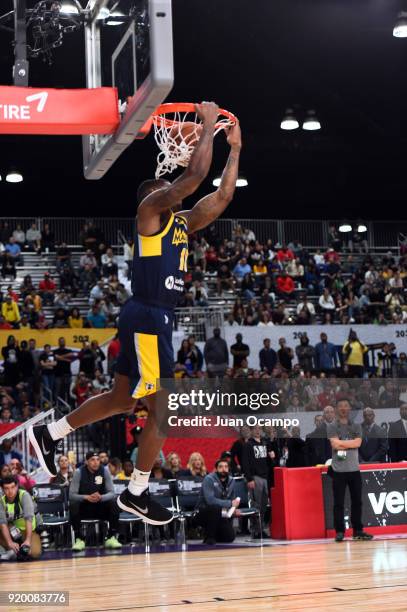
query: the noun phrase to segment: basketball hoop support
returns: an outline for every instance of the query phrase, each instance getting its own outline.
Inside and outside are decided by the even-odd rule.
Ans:
[[[172,88],[174,79],[171,0],[149,0],[150,30],[151,47],[152,51],[151,60],[151,74],[147,80],[129,101],[125,114],[116,132],[111,136],[83,136],[84,173],[86,179],[100,179],[105,174],[126,148],[138,138],[143,138],[147,135],[142,129],[156,108],[166,97]],[[102,82],[100,28],[97,17],[101,9],[105,7],[109,0],[96,0],[86,6],[90,11],[90,17],[85,24],[86,70],[87,88],[101,87]]]

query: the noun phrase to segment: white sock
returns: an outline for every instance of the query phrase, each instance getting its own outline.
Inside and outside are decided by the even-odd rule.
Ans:
[[[55,441],[65,437],[74,430],[69,424],[66,419],[66,417],[64,417],[59,420],[55,422],[48,424],[48,430],[50,434],[52,439]]]
[[[138,496],[142,494],[148,487],[148,483],[150,476],[150,472],[143,472],[135,468],[132,475],[128,488],[131,494]]]

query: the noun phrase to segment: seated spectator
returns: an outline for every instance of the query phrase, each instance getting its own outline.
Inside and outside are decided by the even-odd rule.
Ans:
[[[95,303],[90,310],[87,315],[86,321],[90,327],[95,328],[105,328],[107,322],[106,317],[103,313],[100,306]]]
[[[388,435],[389,443],[389,458],[391,462],[403,462],[407,461],[407,434],[406,425],[407,417],[407,404],[400,405],[400,419],[390,424]]]
[[[79,276],[79,285],[85,294],[89,291],[90,287],[93,287],[97,281],[98,277],[95,271],[95,268],[93,268],[89,265],[85,265],[80,271]]]
[[[78,289],[80,284],[80,280],[75,272],[66,264],[60,269],[60,274],[59,278],[60,282],[60,288],[70,294],[74,297],[77,295]]]
[[[197,356],[192,350],[188,339],[184,339],[181,344],[181,346],[177,354],[177,360],[176,369],[184,371],[188,375],[193,375],[196,370],[197,362]]]
[[[83,328],[83,319],[78,308],[72,308],[72,309],[69,316],[68,317],[68,326],[71,328]]]
[[[41,249],[46,252],[53,251],[55,247],[55,240],[53,232],[51,231],[48,223],[44,224],[43,229],[41,233]]]
[[[207,475],[203,481],[198,506],[198,512],[194,519],[194,524],[202,526],[205,532],[204,543],[208,545],[214,545],[218,542],[232,542],[235,538],[232,515],[229,518],[227,513],[233,508],[235,509],[233,516],[241,516],[238,510],[239,500],[235,494],[235,484],[233,479],[229,473],[229,463],[225,460],[218,460],[215,465],[216,468],[214,472]]]
[[[165,468],[169,470],[172,478],[175,478],[186,475],[186,471],[182,467],[180,456],[175,452],[170,452],[167,456],[165,463]]]
[[[217,284],[217,291],[219,296],[222,296],[223,291],[227,290],[232,291],[234,287],[233,279],[232,274],[227,264],[222,264],[218,270],[217,279],[216,278]]]
[[[74,471],[72,466],[69,461],[68,457],[65,455],[61,455],[58,459],[57,463],[59,468],[56,476],[50,478],[50,483],[57,484],[63,486],[69,486],[72,479]]]
[[[247,262],[247,258],[242,258],[235,266],[233,270],[233,274],[235,277],[239,282],[243,280],[243,277],[247,274],[251,274],[252,271],[250,266]]]
[[[3,494],[0,500],[0,545],[10,552],[8,556],[8,560],[26,560],[30,558],[36,559],[40,557],[41,553],[41,540],[38,534],[35,530],[37,525],[35,514],[34,504],[29,493],[20,488],[16,478],[12,476],[7,476],[2,481]]]
[[[54,302],[54,306],[57,308],[61,308],[65,310],[68,310],[70,303],[70,296],[62,289],[60,292],[56,293]]]
[[[302,281],[304,277],[304,267],[301,263],[299,259],[298,258],[288,262],[287,269],[287,274],[298,281]]]
[[[10,253],[6,251],[2,257],[2,262],[1,273],[3,279],[10,278],[15,279],[17,274],[15,265],[15,261]]]
[[[340,258],[339,253],[338,253],[331,247],[325,252],[324,256],[324,260],[327,265],[331,262],[338,263],[340,262]]]
[[[22,285],[20,286],[20,290],[21,296],[23,299],[33,292],[35,292],[35,288],[32,279],[31,275],[28,274],[24,276],[24,277]]]
[[[29,249],[38,253],[41,249],[41,233],[37,227],[35,221],[26,232],[26,239],[27,245]]]
[[[55,384],[56,384],[54,371],[57,365],[57,363],[54,355],[49,344],[44,344],[44,350],[39,356],[39,363],[41,370],[41,380],[43,385],[48,389],[51,394],[50,400],[52,400],[55,394]]]
[[[81,536],[81,519],[96,519],[108,521],[109,526],[108,537],[104,544],[106,548],[119,549],[121,545],[117,538],[119,514],[119,509],[116,503],[112,478],[108,469],[100,463],[100,458],[96,452],[88,451],[86,455],[85,465],[75,471],[69,490],[70,518],[75,536],[75,542],[72,548],[73,551],[81,551],[85,549],[85,542]]]
[[[253,265],[253,274],[256,276],[263,276],[267,274],[267,267],[262,259],[259,259],[258,262]]]
[[[321,310],[323,314],[327,312],[332,313],[334,312],[336,308],[334,300],[331,294],[330,293],[329,289],[325,288],[322,295],[320,297],[318,302]]]
[[[315,315],[315,308],[312,302],[309,301],[307,295],[304,295],[301,299],[296,308],[296,312],[298,320],[297,319],[298,324],[311,324]]]
[[[8,242],[5,247],[5,253],[9,255],[12,259],[14,262],[18,263],[21,259],[21,247],[13,237],[10,237]]]
[[[284,264],[288,263],[289,261],[294,259],[295,257],[293,252],[289,249],[287,247],[284,243],[281,248],[277,251],[277,257],[278,261]]]
[[[75,402],[75,407],[79,407],[90,395],[89,386],[89,382],[84,373],[80,372],[76,378],[72,382],[70,386],[70,398]]]
[[[257,324],[261,327],[269,327],[274,326],[274,324],[271,318],[269,313],[265,312],[261,314],[260,319],[259,319]]]
[[[60,246],[57,248],[56,255],[56,267],[59,274],[63,268],[67,266],[68,270],[71,266],[71,251],[67,246],[66,242],[62,242]]]
[[[0,466],[5,465],[9,465],[12,460],[15,459],[22,461],[22,455],[17,451],[13,447],[14,442],[10,439],[5,439],[0,447]],[[10,472],[11,474],[11,469]]]
[[[95,377],[92,381],[92,388],[102,393],[109,390],[110,386],[108,380],[105,375],[100,369],[96,369],[95,373]]]
[[[66,311],[62,308],[58,308],[54,313],[53,322],[52,324],[54,328],[64,328],[68,327],[68,319]]]
[[[122,469],[122,465],[120,459],[116,457],[111,457],[108,462],[108,466],[107,466],[113,480],[121,478],[123,475]]]
[[[203,307],[208,305],[208,293],[206,289],[200,281],[194,281],[193,285],[189,290],[192,296],[194,302],[194,306],[199,306]]]
[[[163,461],[161,455],[158,455],[158,456],[154,462],[151,472],[151,477],[155,479],[171,479],[172,475],[171,471],[164,467],[163,466]]]
[[[43,300],[44,305],[53,305],[56,291],[56,285],[49,272],[45,272],[43,280],[40,281],[39,286],[39,290]]]
[[[21,224],[17,224],[16,228],[13,232],[12,237],[14,240],[19,246],[21,250],[23,249],[25,245],[26,237],[25,233],[21,226]]]
[[[34,479],[30,478],[29,474],[24,468],[20,460],[15,458],[10,461],[9,465],[12,475],[17,479],[19,486],[28,492],[32,494],[32,490],[36,483]]]
[[[12,325],[6,321],[2,315],[0,315],[0,330],[9,330],[13,329]]]
[[[281,297],[285,299],[289,299],[291,295],[295,290],[295,284],[293,279],[289,276],[287,274],[285,270],[282,270],[280,274],[277,278],[276,284],[277,288],[277,292]]]
[[[202,455],[199,452],[195,452],[190,455],[187,465],[186,475],[196,477],[198,476],[203,478],[206,476],[207,472],[204,459]]]
[[[210,274],[212,274],[216,272],[218,267],[218,259],[215,248],[211,245],[206,251],[205,255],[206,265],[206,271]]]
[[[118,479],[121,480],[130,480],[133,473],[134,467],[134,466],[131,460],[127,459],[123,461],[123,472],[118,475]],[[173,476],[168,476],[171,477]]]
[[[97,261],[95,256],[91,249],[88,249],[85,254],[81,256],[79,264],[81,270],[84,270],[86,268],[91,270],[95,272],[97,272],[98,268]]]
[[[114,255],[112,248],[108,248],[105,254],[103,254],[101,258],[102,270],[102,275],[106,278],[113,274],[118,274],[118,266],[116,257]]]
[[[18,329],[20,320],[21,319],[20,314],[19,308],[17,303],[13,301],[9,295],[7,295],[4,300],[1,306],[1,314],[5,321],[9,323],[13,328]]]
[[[8,407],[3,407],[0,411],[0,424],[9,424],[14,423],[14,419],[13,421],[12,416],[11,409]]]
[[[196,345],[195,336],[191,334],[188,339],[190,350],[192,354],[192,360],[194,367],[194,373],[201,372],[203,365],[203,355],[201,349]]]

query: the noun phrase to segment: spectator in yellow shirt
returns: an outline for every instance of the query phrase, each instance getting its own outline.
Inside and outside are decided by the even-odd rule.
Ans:
[[[68,324],[70,328],[83,328],[83,319],[80,314],[78,308],[73,308],[68,318]]]
[[[5,320],[14,328],[19,328],[20,316],[19,308],[17,303],[13,301],[9,295],[7,295],[2,305],[1,313]]]
[[[344,358],[345,365],[344,369],[348,377],[356,377],[363,378],[364,370],[364,355],[368,350],[367,346],[365,345],[359,340],[355,331],[351,329],[349,333],[348,341],[344,345],[342,351]]]
[[[266,275],[267,273],[267,268],[263,261],[261,260],[259,260],[259,262],[253,265],[253,273],[256,275]]]

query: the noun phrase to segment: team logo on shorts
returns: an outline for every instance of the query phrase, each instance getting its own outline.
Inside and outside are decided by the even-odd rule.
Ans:
[[[153,390],[155,387],[156,386],[152,383],[150,383],[146,382],[145,385],[146,390],[149,391]]]
[[[165,287],[170,290],[172,290],[174,287],[174,277],[172,276],[168,276],[165,280]]]

